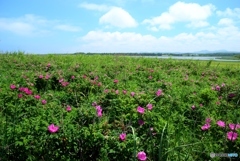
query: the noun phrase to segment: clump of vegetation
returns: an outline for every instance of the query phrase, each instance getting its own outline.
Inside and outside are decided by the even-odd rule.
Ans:
[[[239,89],[240,77],[239,69],[234,64],[214,65],[214,62],[197,61],[189,60],[155,59],[118,56],[84,55],[71,55],[67,56],[53,55],[37,55],[9,54],[0,55],[0,141],[1,145],[0,154],[1,160],[94,160],[125,160],[129,161],[138,160],[146,160],[150,161],[161,160],[210,160],[210,152],[240,152],[240,141],[239,137],[240,123],[240,114],[239,105],[240,93]]]

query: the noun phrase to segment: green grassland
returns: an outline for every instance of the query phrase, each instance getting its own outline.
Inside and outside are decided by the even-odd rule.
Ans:
[[[15,160],[48,161],[60,160],[67,161],[82,160],[111,161],[115,160],[124,161],[140,160],[138,153],[144,150],[148,161],[167,160],[191,161],[196,160],[202,161],[209,160],[228,160],[230,158],[210,157],[210,152],[221,153],[240,153],[240,141],[239,137],[240,131],[240,107],[239,103],[240,97],[240,70],[238,62],[203,61],[187,60],[135,58],[120,56],[108,55],[56,55],[52,54],[46,55],[28,55],[14,53],[16,54],[4,54],[0,55],[0,160]],[[51,123],[59,127],[58,131],[51,133],[48,127]],[[225,128],[217,124],[219,119],[225,123]],[[101,107],[101,116],[98,110],[93,103]],[[125,139],[118,138],[123,133],[127,134]],[[138,107],[144,108],[144,112],[139,112]],[[235,134],[229,139],[229,131]],[[240,157],[231,159],[236,161]],[[148,108],[150,103],[153,108]],[[65,109],[71,106],[71,110]],[[202,127],[207,124],[207,128]],[[234,123],[235,128],[231,127]]]

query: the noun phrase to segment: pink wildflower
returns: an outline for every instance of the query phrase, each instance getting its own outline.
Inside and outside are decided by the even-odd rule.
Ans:
[[[150,110],[152,110],[153,106],[152,104],[147,104],[147,106],[146,107]]]
[[[138,151],[137,157],[140,161],[144,161],[147,160],[147,157],[145,152],[144,151],[140,151],[139,153]]]
[[[119,94],[119,90],[116,90],[115,93],[118,94]]]
[[[126,133],[122,133],[119,135],[119,139],[122,141],[124,141],[126,138]]]
[[[216,85],[215,90],[220,91],[220,86],[217,86]]]
[[[35,95],[34,98],[36,99],[40,99],[40,96],[39,95]]]
[[[158,89],[158,91],[156,93],[157,96],[160,96],[162,94],[162,90]]]
[[[20,93],[19,95],[18,93],[18,98],[22,98],[23,95]]]
[[[16,88],[17,87],[13,84],[11,84],[10,87],[12,90]]]
[[[231,130],[235,130],[237,125],[236,125],[232,123],[231,124],[230,122],[229,127]]]
[[[194,110],[195,109],[195,105],[193,105],[190,107]]]
[[[140,114],[144,114],[145,109],[139,106],[138,105],[137,110]]]
[[[126,94],[128,92],[125,90],[123,90],[123,94]]]
[[[118,84],[116,83],[120,82],[116,79],[114,81],[114,83]]]
[[[47,74],[45,77],[46,80],[47,78],[47,81],[50,77],[51,76]]]
[[[203,130],[208,130],[210,127],[210,123],[209,125],[208,123],[204,125],[200,128]]]
[[[66,109],[68,112],[71,111],[71,106],[67,105],[67,108]]]
[[[92,106],[97,106],[97,104],[98,103],[94,102],[93,101]]]
[[[72,74],[71,79],[75,79],[75,75],[74,77]]]
[[[211,120],[211,118],[206,118],[206,123],[209,124],[210,124]]]
[[[59,127],[53,124],[52,124],[48,126],[48,131],[51,133],[56,133],[59,129]]]
[[[99,87],[103,85],[102,84],[101,82],[98,82],[98,85]]]
[[[227,139],[233,141],[237,139],[238,135],[236,132],[231,131],[227,133]]]
[[[135,94],[135,92],[131,92],[130,95],[133,97]]]
[[[47,102],[46,100],[45,100],[43,100],[41,101],[44,106]]]
[[[43,75],[39,75],[39,78],[42,79],[43,77]]]
[[[219,120],[218,122],[217,120],[217,125],[221,127],[225,127],[225,122],[221,120]]]

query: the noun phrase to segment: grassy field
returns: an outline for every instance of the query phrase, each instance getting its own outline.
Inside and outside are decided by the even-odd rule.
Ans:
[[[240,72],[239,63],[235,62],[204,61],[142,58],[134,58],[119,56],[77,55],[62,56],[58,55],[47,55],[43,56],[18,54],[2,54],[0,58],[0,141],[1,145],[0,160],[28,160],[37,161],[60,160],[67,161],[82,160],[111,161],[115,160],[124,161],[145,160],[149,161],[164,160],[177,160],[181,161],[230,160],[225,157],[210,157],[210,152],[221,153],[240,153],[240,140],[238,136],[240,131],[240,112],[239,108],[240,92]],[[240,158],[232,156],[231,160],[237,160]]]

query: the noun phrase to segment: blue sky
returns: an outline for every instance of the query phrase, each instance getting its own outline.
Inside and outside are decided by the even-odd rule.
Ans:
[[[225,1],[217,0],[187,0],[183,1],[167,0],[90,0],[86,1],[74,0],[69,1],[63,0],[8,0],[4,1],[0,1],[0,51],[23,51],[27,53],[61,53],[84,52],[192,52],[204,50],[219,50],[240,51],[240,5],[239,0],[229,0]]]

